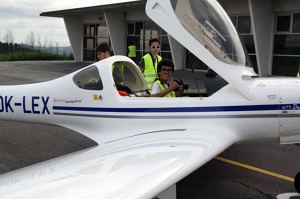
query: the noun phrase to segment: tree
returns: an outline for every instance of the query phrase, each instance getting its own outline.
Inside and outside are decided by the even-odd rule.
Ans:
[[[3,36],[4,43],[8,44],[7,45],[7,52],[13,52],[14,37],[12,32],[11,30],[7,30],[7,31],[4,37]]]
[[[47,35],[44,40],[43,47],[44,47],[44,51],[47,51],[47,47],[48,43]]]
[[[34,48],[36,39],[34,33],[31,31],[29,35],[29,44],[31,48],[32,51]]]
[[[49,44],[48,49],[49,53],[53,53],[53,45],[54,47],[53,42],[52,40],[49,40]]]

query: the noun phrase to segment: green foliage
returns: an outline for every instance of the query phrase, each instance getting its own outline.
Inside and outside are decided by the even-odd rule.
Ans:
[[[27,45],[14,44],[8,43],[4,43],[0,42],[0,61],[16,61],[37,60],[74,60],[74,59],[73,55],[66,56],[68,55],[60,55],[52,53],[50,53],[46,51],[40,51],[35,48],[31,47]]]
[[[23,51],[24,52],[20,52],[8,53],[0,54],[0,61],[16,61],[35,60],[72,60],[74,59],[72,55],[70,56],[59,55],[46,52],[30,51],[25,52]]]

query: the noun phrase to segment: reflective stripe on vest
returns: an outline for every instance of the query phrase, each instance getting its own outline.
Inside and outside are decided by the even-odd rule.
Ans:
[[[135,45],[131,45],[127,48],[129,49],[128,57],[132,58],[130,57],[136,57],[136,46]]]
[[[149,89],[151,89],[152,86],[157,77],[157,65],[162,59],[162,57],[158,55],[154,66],[153,65],[152,56],[150,54],[146,54],[143,58],[144,58],[144,62],[145,68],[143,73]]]
[[[154,82],[159,85],[161,91],[164,91],[166,88],[165,89],[164,84],[163,86],[160,80],[158,80]],[[176,97],[176,95],[174,91],[170,91],[172,92],[166,94],[164,97],[168,97],[168,98],[172,97]]]

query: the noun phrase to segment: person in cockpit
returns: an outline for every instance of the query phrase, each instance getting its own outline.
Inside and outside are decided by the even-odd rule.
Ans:
[[[101,43],[97,46],[96,51],[98,60],[100,61],[106,58],[110,57],[110,53],[111,51],[109,46],[106,42],[102,42],[104,43]],[[120,84],[122,85],[124,81],[124,77],[123,70],[121,65],[117,63],[115,63],[112,67],[113,79],[114,77],[115,84]]]
[[[168,59],[163,59],[158,63],[157,70],[158,74],[158,78],[153,84],[151,91],[150,97],[174,97],[181,96],[184,90],[183,85],[178,84],[175,80],[170,82],[168,81],[172,79],[172,74],[174,70],[174,65],[172,61]]]

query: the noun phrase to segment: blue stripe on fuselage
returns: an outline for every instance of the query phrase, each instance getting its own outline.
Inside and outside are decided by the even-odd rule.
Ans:
[[[203,107],[173,107],[151,108],[114,108],[92,107],[75,107],[57,106],[53,106],[53,110],[60,111],[79,111],[100,112],[154,112],[152,113],[161,112],[209,112],[242,111],[258,111],[275,110],[279,110],[279,105],[277,104],[274,104],[270,105],[252,105],[230,106],[225,106]]]

